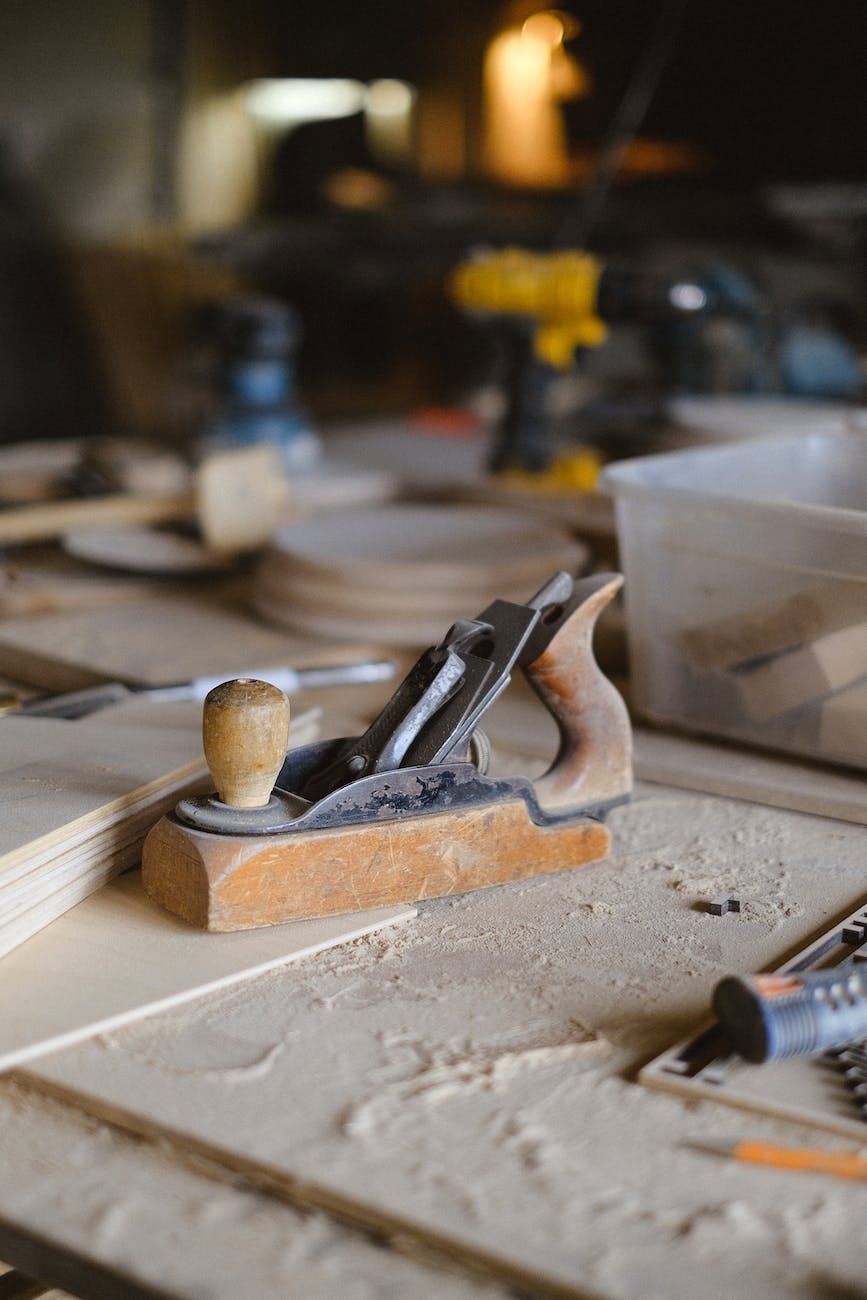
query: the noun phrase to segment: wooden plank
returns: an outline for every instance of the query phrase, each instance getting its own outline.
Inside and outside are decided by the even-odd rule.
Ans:
[[[376,656],[369,643],[359,646],[356,640],[336,648],[332,643],[269,628],[236,604],[178,597],[116,607],[6,621],[0,628],[0,673],[46,691],[71,690],[109,680],[121,680],[134,685],[161,685],[201,675],[233,675],[278,665],[305,666],[328,662],[345,662],[369,652]]]
[[[731,1116],[703,1106],[701,1113],[634,1085],[636,1068],[704,1013],[714,981],[729,969],[756,969],[864,890],[862,828],[837,825],[830,853],[828,823],[646,787],[635,802],[611,815],[616,856],[595,868],[424,905],[415,924],[329,957],[300,964],[163,1017],[38,1060],[26,1074],[114,1123],[204,1157],[298,1205],[314,1206],[420,1248],[433,1242],[457,1259],[484,1260],[529,1294],[694,1297],[712,1248],[715,1295],[748,1293],[767,1300],[809,1275],[860,1276],[863,1209],[848,1187],[821,1186],[826,1233],[811,1233],[817,1194],[814,1183],[770,1171],[727,1169],[685,1147],[684,1139],[731,1134]],[[746,904],[738,917],[712,918],[697,903],[722,891],[721,878]],[[795,1239],[809,1245],[789,1254],[768,1247]]]
[[[152,825],[184,795],[210,788],[212,783],[201,752],[200,709],[196,704],[156,705],[142,699],[120,707],[120,722],[111,708],[82,721],[10,717],[0,720],[0,735],[5,740],[0,758],[0,954],[11,950],[138,859],[144,837]],[[291,737],[296,745],[312,739],[318,729],[318,710],[297,718]]]
[[[731,668],[753,659],[779,653],[852,624],[862,623],[867,613],[867,584],[862,581],[841,581],[816,586],[775,601],[767,602],[684,630],[681,635],[681,646],[691,667],[698,673]]]
[[[210,936],[196,931],[161,910],[144,895],[138,870],[108,884],[0,963],[0,1070],[159,1010],[166,1010],[207,991],[224,988],[252,976],[413,917],[417,909],[404,905],[224,936]]]
[[[140,603],[150,594],[156,592],[156,583],[151,586],[141,578],[127,579],[86,572],[61,565],[25,565],[20,562],[3,566],[0,570],[0,618],[6,619],[48,614],[71,609],[86,609],[132,601]]]
[[[867,680],[831,697],[822,705],[819,746],[828,755],[854,762],[867,763]]]
[[[144,1289],[150,1297],[207,1297],[211,1300],[237,1300],[241,1297],[302,1297],[306,1300],[362,1300],[363,1296],[410,1300],[514,1300],[514,1293],[489,1281],[456,1273],[453,1263],[409,1258],[368,1235],[344,1226],[323,1213],[301,1211],[211,1164],[178,1160],[167,1141],[143,1142],[6,1078],[0,1085],[0,1129],[3,1133],[3,1178],[0,1182],[0,1254],[81,1296],[129,1300]],[[72,1295],[53,1291],[43,1300],[72,1300]]]
[[[867,674],[867,621],[839,629],[797,648],[775,656],[754,666],[743,667],[732,674],[745,711],[754,722],[765,722],[811,703],[852,684]]]
[[[867,825],[867,782],[864,777],[793,759],[772,757],[758,752],[639,729],[635,733],[635,773],[640,779],[700,792]]]

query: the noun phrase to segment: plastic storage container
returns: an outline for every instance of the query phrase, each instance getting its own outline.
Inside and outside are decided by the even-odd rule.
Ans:
[[[675,452],[617,463],[604,470],[603,483],[614,495],[621,559],[626,579],[625,598],[635,710],[643,717],[698,732],[867,768],[867,433],[815,433]]]

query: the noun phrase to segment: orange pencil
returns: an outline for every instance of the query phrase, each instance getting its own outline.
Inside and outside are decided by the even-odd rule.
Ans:
[[[713,1145],[709,1143],[693,1143],[698,1149],[726,1155],[738,1161],[794,1170],[824,1173],[844,1178],[867,1180],[867,1158],[856,1153],[843,1153],[782,1146],[774,1143],[752,1140],[745,1140],[729,1144]]]

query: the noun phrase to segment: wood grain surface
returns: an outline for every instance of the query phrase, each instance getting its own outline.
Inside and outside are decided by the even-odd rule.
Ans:
[[[203,832],[164,817],[149,835],[143,851],[143,879],[146,891],[156,902],[201,929],[226,931],[456,894],[578,866],[604,857],[610,848],[610,833],[602,823],[584,819],[572,825],[540,828],[530,820],[524,803],[516,800],[452,812],[300,833],[241,837]]]
[[[143,603],[11,620],[0,625],[0,673],[47,691],[71,690],[108,680],[120,680],[136,685],[162,685],[201,675],[225,674],[226,678],[277,665],[299,667],[352,660],[369,654],[381,658],[379,650],[368,641],[355,640],[336,646],[331,642],[268,627],[232,601],[180,596],[148,600]]]
[[[158,818],[172,809],[179,798],[211,789],[212,781],[202,754],[200,707],[194,704],[160,704],[137,700],[78,721],[8,717],[0,719],[0,739],[4,739],[0,771],[0,954],[10,951],[139,859],[143,839]],[[319,713],[299,715],[293,741],[299,745],[315,737]]]
[[[723,972],[757,969],[847,911],[864,888],[862,828],[651,786],[612,814],[613,856],[587,868],[424,904],[415,923],[301,963],[35,1062],[26,1077],[133,1132],[161,1141],[304,1208],[316,1207],[422,1252],[431,1245],[487,1268],[525,1294],[571,1296],[749,1296],[755,1300],[802,1300],[832,1278],[857,1292],[863,1264],[863,1205],[848,1186],[726,1164],[689,1148],[690,1137],[716,1140],[744,1130],[725,1107],[693,1106],[635,1085],[636,1069],[695,1024]],[[710,917],[700,903],[726,888],[736,890],[743,904],[739,916]],[[758,1118],[749,1133],[772,1137],[772,1122]]]
[[[0,963],[0,1070],[159,1010],[164,1010],[207,991],[218,989],[414,916],[415,908],[399,906],[271,928],[244,935],[212,936],[197,933],[153,904],[143,892],[139,871],[132,871],[106,885]]]

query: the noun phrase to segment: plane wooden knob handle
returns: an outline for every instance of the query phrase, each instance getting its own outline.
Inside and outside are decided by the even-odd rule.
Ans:
[[[221,802],[233,807],[252,808],[266,806],[288,749],[290,703],[284,693],[272,685],[255,679],[241,678],[225,682],[211,690],[205,699],[203,713],[203,739],[204,753]]]

